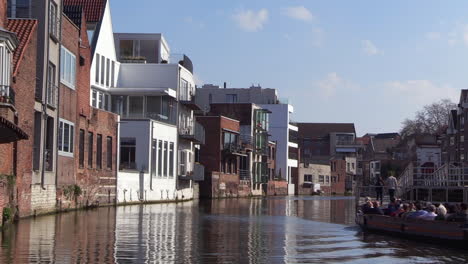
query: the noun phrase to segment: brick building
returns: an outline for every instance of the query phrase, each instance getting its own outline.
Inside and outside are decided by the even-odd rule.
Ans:
[[[240,121],[220,115],[216,116],[198,116],[197,120],[205,129],[205,136],[209,139],[209,143],[204,145],[200,148],[199,160],[205,167],[205,177],[204,181],[200,182],[200,197],[209,198],[234,197],[244,197],[250,195],[250,179],[246,177],[249,170],[246,150],[240,140]]]
[[[59,132],[57,180],[57,195],[60,208],[77,207],[95,204],[111,204],[115,202],[117,158],[117,128],[118,116],[105,110],[95,108],[90,105],[90,70],[92,57],[90,44],[87,33],[86,14],[89,10],[73,5],[64,5],[64,14],[62,20],[62,36],[60,90],[59,117]]]

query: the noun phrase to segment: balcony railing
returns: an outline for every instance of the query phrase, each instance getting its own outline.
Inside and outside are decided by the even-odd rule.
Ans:
[[[0,85],[0,101],[1,103],[5,103],[13,105],[15,104],[15,94],[14,89],[9,86],[4,85]]]
[[[58,95],[57,97],[58,91],[58,87],[52,82],[48,82],[47,91],[47,104],[52,107],[55,108],[57,107],[58,99]]]
[[[205,170],[204,166],[198,163],[195,163],[194,165],[193,176],[193,180],[196,181],[203,181],[204,179]]]
[[[227,143],[223,144],[223,151],[227,153],[241,153],[243,149],[241,145],[237,143]]]
[[[180,127],[179,130],[179,134],[182,138],[193,141],[200,144],[205,144],[205,131],[203,126],[197,122],[196,121],[194,127],[189,126],[185,127]]]
[[[250,180],[251,178],[251,172],[249,170],[245,170],[241,169],[239,171],[240,180]]]

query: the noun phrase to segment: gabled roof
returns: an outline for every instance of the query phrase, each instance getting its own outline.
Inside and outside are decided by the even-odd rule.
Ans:
[[[355,127],[353,123],[298,123],[298,133],[301,138],[321,138],[329,136],[330,133],[355,133]]]
[[[7,29],[12,32],[16,34],[19,41],[19,44],[17,48],[14,52],[13,59],[13,77],[17,74],[18,69],[25,51],[36,28],[37,24],[37,20],[33,19],[8,19],[7,24]]]
[[[64,10],[66,6],[70,6],[81,7],[86,17],[87,22],[99,22],[101,19],[104,12],[105,7],[107,0],[63,0]]]

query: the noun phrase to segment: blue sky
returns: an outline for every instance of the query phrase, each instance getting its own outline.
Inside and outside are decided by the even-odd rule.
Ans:
[[[248,87],[252,84],[278,89],[280,97],[289,98],[295,108],[294,120],[304,122],[354,122],[359,135],[369,132],[390,132],[399,130],[404,119],[411,116],[424,105],[443,98],[458,99],[460,89],[468,87],[468,1],[404,0],[385,1],[361,0],[352,1],[330,0],[317,1],[279,0],[222,1],[218,0],[187,0],[175,1],[141,0],[133,1],[113,0],[111,4],[115,32],[163,33],[170,44],[173,53],[185,53],[191,57],[199,83],[221,84],[226,81],[229,87]]]

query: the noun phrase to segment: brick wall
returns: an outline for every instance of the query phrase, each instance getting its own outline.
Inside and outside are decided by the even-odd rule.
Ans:
[[[284,195],[288,195],[288,185],[287,181],[275,181],[271,180],[268,182],[267,189],[267,195],[269,196]]]
[[[18,126],[29,136],[29,140],[22,140],[18,142],[17,157],[17,163],[16,182],[17,194],[16,201],[18,208],[19,216],[28,216],[32,214],[31,209],[31,192],[33,153],[34,127],[34,106],[35,102],[34,95],[36,84],[37,45],[37,31],[35,30],[25,50],[17,72],[13,79],[12,85],[15,90],[17,99],[15,105],[18,112]],[[55,199],[52,201],[55,203]]]
[[[4,28],[6,27],[7,15],[7,0],[0,0],[0,27]]]
[[[336,168],[331,170],[331,174],[332,178],[336,177],[337,181],[335,183],[332,179],[330,188],[332,194],[344,194],[345,192],[346,172],[346,160],[342,159],[333,159],[330,161],[335,163],[334,167]]]
[[[31,190],[31,207],[34,208],[33,215],[46,214],[44,213],[54,212],[56,209],[56,189],[54,185],[45,185],[44,189],[39,185],[32,185]]]

